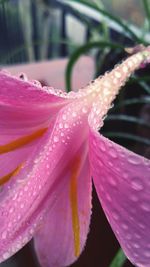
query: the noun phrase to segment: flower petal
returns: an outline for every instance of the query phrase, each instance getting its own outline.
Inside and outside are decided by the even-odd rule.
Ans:
[[[137,266],[149,266],[150,258],[150,226],[149,228],[150,219],[150,161],[110,141],[92,129],[90,131],[90,159],[92,175],[97,192],[103,208],[115,234],[127,256]]]
[[[38,161],[39,154],[42,150],[45,143],[46,142],[51,130],[51,126],[45,136],[41,137],[40,141],[30,149],[29,148],[30,154],[25,160],[6,175],[4,175],[1,179],[2,190],[0,192],[0,262],[3,261],[12,255],[17,251],[31,239],[36,227],[37,222],[41,220],[42,212],[38,212],[37,208],[39,203],[38,198],[38,194],[42,187],[41,177],[39,177],[38,170],[38,164],[33,164],[36,160]],[[12,162],[12,166],[16,163],[17,159],[13,161],[13,159],[7,155],[9,160],[8,162]],[[26,155],[20,152],[20,159]],[[9,153],[17,153],[16,151]],[[7,167],[7,164],[4,166]],[[16,156],[17,154],[13,155]]]
[[[73,103],[60,112],[59,117],[58,117],[52,134],[51,139],[55,141],[53,145],[54,147],[51,158],[48,162],[52,162],[52,167],[50,164],[50,178],[55,181],[53,191],[49,196],[49,200],[47,202],[47,213],[45,220],[35,238],[35,247],[41,263],[45,266],[65,266],[74,261],[75,261],[81,252],[84,246],[89,227],[91,208],[91,180],[87,152],[87,138],[88,134],[87,119],[87,113],[81,113],[82,107],[82,102],[75,105]]]
[[[66,183],[65,176],[63,180],[63,172],[67,169],[68,163],[68,159],[72,159],[77,153],[85,142],[88,133],[87,120],[87,113],[81,113],[82,106],[82,102],[77,102],[75,106],[73,102],[60,111],[56,119],[54,117],[47,132],[40,138],[38,145],[34,146],[31,154],[10,181],[10,185],[7,191],[3,190],[0,195],[0,261],[2,261],[9,257],[13,254],[29,241],[42,222],[44,215],[48,208],[51,209],[55,203],[56,197],[55,190],[60,183]],[[87,197],[87,207],[89,204],[89,197]],[[79,242],[83,244],[83,240]],[[89,225],[88,220],[86,225]],[[86,227],[85,232],[88,231]],[[82,233],[81,237],[84,239]]]
[[[40,229],[35,236],[35,248],[40,262],[42,266],[47,267],[57,267],[68,266],[77,259],[84,247],[89,229],[90,218],[91,210],[91,192],[92,188],[91,183],[91,178],[88,158],[87,153],[87,141],[86,144],[83,144],[76,154],[70,155],[70,157],[64,159],[67,165],[66,169],[65,169],[61,175],[61,180],[54,190],[55,198],[55,202],[52,208],[50,208],[46,216],[43,224]],[[59,169],[62,166],[58,166],[53,175],[57,176],[58,167]]]
[[[51,120],[56,116],[56,113],[68,100],[58,95],[55,95],[55,91],[52,89],[48,91],[38,85],[12,76],[8,74],[3,71],[0,71],[0,167],[0,185],[3,185],[5,182],[9,181],[9,177],[11,177],[13,172],[25,161],[32,151],[34,145],[38,143],[39,139],[44,133],[49,125]],[[58,102],[54,104],[54,100]]]
[[[65,93],[60,95],[59,91],[55,91],[54,89],[50,88],[41,87],[41,86],[22,79],[14,77],[0,70],[0,133],[8,135],[9,133],[16,134],[25,134],[29,132],[33,129],[39,128],[39,125],[47,125],[51,117],[56,114],[57,111],[68,101],[65,97]]]

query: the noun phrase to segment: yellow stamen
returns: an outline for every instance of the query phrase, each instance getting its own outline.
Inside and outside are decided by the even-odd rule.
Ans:
[[[6,175],[1,178],[0,179],[0,186],[4,185],[6,183],[14,176],[18,174],[23,164],[22,163],[17,167],[13,170],[13,171]]]
[[[72,224],[74,239],[74,252],[76,257],[79,256],[80,252],[80,227],[78,211],[78,207],[77,190],[77,180],[79,171],[80,163],[80,159],[78,158],[77,157],[74,161],[73,165],[71,167],[71,175],[70,192],[70,199],[72,215]]]
[[[40,129],[33,133],[29,135],[21,137],[5,145],[1,145],[0,148],[0,154],[6,153],[12,151],[21,147],[28,144],[29,143],[35,140],[40,137],[46,132],[47,128],[42,128],[44,129]]]

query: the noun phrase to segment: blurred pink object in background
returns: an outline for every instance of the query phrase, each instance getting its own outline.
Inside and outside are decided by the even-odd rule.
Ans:
[[[10,74],[16,75],[22,72],[26,74],[29,79],[34,80],[32,79],[38,80],[44,85],[48,85],[58,89],[65,89],[65,72],[68,60],[67,58],[63,59],[60,59],[35,63],[23,64],[15,65],[8,67],[4,67],[12,73]],[[80,88],[86,84],[93,78],[94,72],[94,62],[92,58],[87,56],[84,56],[79,59],[74,68],[73,71],[72,86],[74,90]]]

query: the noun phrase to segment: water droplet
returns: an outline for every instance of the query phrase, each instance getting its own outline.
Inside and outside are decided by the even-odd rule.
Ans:
[[[58,136],[54,136],[54,139],[53,139],[56,144],[59,140]]]
[[[109,194],[106,193],[106,199],[110,202],[112,202],[112,200]]]
[[[24,204],[23,202],[20,206],[21,210],[22,209],[24,208]]]
[[[70,127],[69,126],[66,122],[64,125],[64,129],[65,127],[66,129]]]
[[[13,213],[14,209],[13,206],[9,211],[9,213]]]
[[[109,154],[112,158],[116,159],[117,158],[117,154],[115,150],[113,149],[109,149]]]
[[[19,76],[19,78],[25,81],[29,80],[28,79],[26,74],[24,73],[20,73]]]
[[[113,167],[113,163],[110,161],[108,161],[108,165],[111,167]]]
[[[118,213],[114,212],[112,214],[113,218],[117,221],[119,221],[120,217],[119,217]]]
[[[7,235],[7,231],[4,231],[1,236],[2,239],[6,239]]]
[[[121,225],[124,230],[128,230],[128,225],[124,223],[121,224],[123,225]]]
[[[146,203],[142,203],[141,206],[142,210],[148,212],[150,212],[150,204],[145,202]]]
[[[115,85],[118,84],[118,80],[115,78],[114,77],[113,82]]]
[[[41,87],[41,83],[40,82],[36,80],[32,80],[31,82],[35,85],[39,87]]]
[[[83,107],[82,110],[83,113],[87,113],[88,111],[86,107]]]
[[[137,243],[133,243],[133,247],[137,249],[141,248],[139,247],[141,246]]]
[[[144,230],[146,229],[144,228],[146,228],[144,224],[140,223],[138,223],[139,227]]]
[[[144,187],[143,186],[142,180],[141,182],[140,178],[136,177],[135,177],[133,178],[132,178],[131,182],[131,186],[134,190],[139,191],[143,190]]]
[[[111,183],[109,184],[115,187],[117,186],[117,184],[114,178],[113,177],[109,177],[109,178],[108,182]]]
[[[127,73],[128,72],[128,68],[125,64],[122,69],[124,73]]]
[[[8,257],[9,259],[10,254],[7,252],[3,254],[3,258],[5,261]]]
[[[128,158],[128,162],[135,165],[139,165],[141,162],[141,161],[138,157],[134,155],[130,155]]]
[[[127,63],[129,67],[132,67],[133,65],[133,63],[130,59]]]
[[[106,150],[105,146],[103,142],[101,142],[100,147],[101,151],[105,152]]]
[[[59,123],[59,128],[62,129],[63,127],[63,123]]]
[[[74,117],[78,116],[77,115],[76,112],[73,112],[72,115]]]
[[[66,120],[66,115],[64,113],[62,116],[63,120]]]
[[[50,167],[48,162],[46,165],[47,170],[48,169],[50,168]]]
[[[146,251],[144,251],[144,253],[145,257],[150,258],[150,251],[148,250]]]
[[[121,73],[117,71],[115,71],[115,75],[117,78],[121,78]]]
[[[110,87],[110,84],[106,79],[103,83],[104,86],[109,87]]]
[[[133,194],[132,193],[129,197],[131,201],[136,202],[138,202],[138,196]],[[134,212],[135,214],[135,209]]]
[[[139,239],[137,240],[141,239],[141,235],[137,233],[134,234],[135,239]]]

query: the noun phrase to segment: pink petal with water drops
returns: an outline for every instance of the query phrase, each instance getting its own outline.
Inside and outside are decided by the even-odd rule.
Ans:
[[[51,138],[55,141],[52,147],[53,149],[51,158],[48,162],[48,166],[50,173],[49,180],[55,180],[54,189],[47,202],[47,213],[41,226],[35,237],[35,243],[36,251],[40,261],[43,266],[65,266],[76,260],[84,246],[89,228],[91,208],[91,178],[87,153],[88,147],[87,148],[88,142],[87,138],[88,136],[87,113],[82,113],[82,101],[75,104],[73,103],[61,111],[55,125]]]
[[[128,258],[137,266],[149,267],[150,257],[150,226],[149,228],[150,219],[150,161],[147,159],[135,154],[103,137],[97,132],[92,129],[90,131],[90,156],[91,170],[94,181],[94,183],[99,198],[108,220],[115,234]]]
[[[41,181],[41,177],[38,171],[38,159],[40,156],[39,154],[42,150],[49,137],[52,128],[50,127],[45,136],[41,137],[39,143],[34,146],[33,147],[25,161],[24,160],[18,169],[14,170],[8,182],[1,186],[0,199],[0,262],[6,259],[12,255],[28,242],[32,237],[38,222],[41,220],[42,213],[40,208],[40,212],[38,211],[38,207],[40,200],[38,202],[38,196],[43,184],[47,178],[47,177]],[[20,159],[22,156],[22,150],[20,153]],[[16,163],[16,160],[11,164]],[[12,161],[10,158],[8,162]],[[13,153],[17,153],[17,149],[16,151]],[[43,198],[43,195],[40,196]]]
[[[85,142],[76,153],[77,154],[71,153],[69,157],[64,158],[66,166],[60,174],[60,181],[55,189],[55,202],[52,208],[48,207],[48,211],[45,217],[43,224],[35,236],[35,247],[41,266],[46,267],[57,267],[68,266],[78,258],[82,251],[84,247],[89,229],[91,210],[91,190],[92,185],[88,158],[87,151],[87,142]],[[53,176],[57,176],[57,169],[56,171]],[[61,166],[58,167],[61,169]]]
[[[48,124],[51,117],[55,115],[58,110],[65,104],[68,102],[65,93],[61,93],[57,90],[56,92],[53,88],[42,87],[37,83],[32,83],[26,80],[22,80],[21,78],[17,78],[8,74],[3,71],[0,71],[0,134],[4,134],[9,135],[9,133],[14,135],[25,134],[32,132],[31,131]]]
[[[87,138],[88,129],[87,124],[87,114],[83,113],[81,117],[82,100],[79,105],[72,103],[60,111],[55,121],[53,120],[49,128],[39,141],[38,145],[35,146],[32,152],[19,171],[11,181],[11,185],[7,191],[7,196],[2,190],[0,197],[0,261],[2,261],[9,257],[17,251],[31,239],[35,231],[38,230],[39,225],[44,213],[46,212],[45,207],[48,206],[50,210],[56,199],[55,191],[62,178],[61,175],[67,164],[67,159],[71,159],[78,151]],[[82,131],[82,135],[80,136],[81,131]]]
[[[65,97],[61,97],[55,93],[54,89],[44,89],[38,84],[31,83],[31,82],[14,77],[4,71],[0,71],[0,167],[0,185],[3,184],[3,181],[7,181],[12,172],[13,172],[25,161],[32,151],[34,145],[36,145],[46,129],[49,125],[51,120],[56,116],[56,112],[68,101]],[[58,103],[54,103],[55,100]],[[25,140],[21,140],[22,137]],[[6,185],[9,186],[9,183]]]

